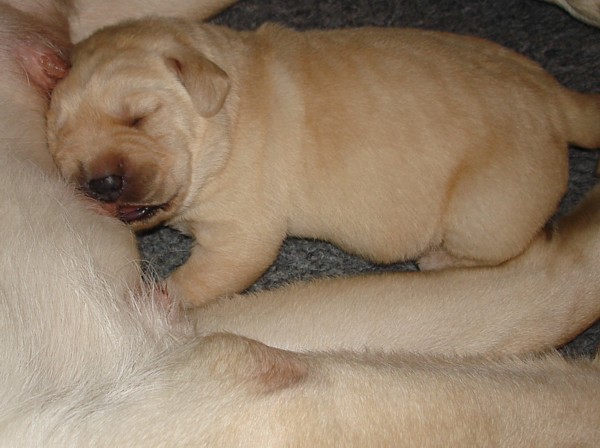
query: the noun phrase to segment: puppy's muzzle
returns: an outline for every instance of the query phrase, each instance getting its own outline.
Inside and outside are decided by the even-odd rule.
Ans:
[[[139,227],[143,227],[142,222],[146,222],[162,210],[166,209],[169,204],[160,202],[155,205],[148,197],[148,185],[153,183],[153,178],[147,175],[140,175],[140,171],[144,173],[157,171],[153,168],[145,169],[133,169],[132,164],[124,158],[113,155],[108,155],[98,159],[84,170],[79,173],[79,184],[82,191],[91,198],[102,203],[101,207],[105,212],[118,218],[127,223],[135,223]]]

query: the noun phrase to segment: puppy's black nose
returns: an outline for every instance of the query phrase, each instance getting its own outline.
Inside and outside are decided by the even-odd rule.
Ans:
[[[88,183],[88,188],[92,196],[96,199],[106,202],[114,202],[121,196],[123,188],[123,179],[121,176],[112,174],[102,178],[91,179]]]

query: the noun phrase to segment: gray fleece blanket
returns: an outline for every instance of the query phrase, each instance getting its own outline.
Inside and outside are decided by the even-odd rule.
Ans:
[[[252,29],[267,21],[278,22],[299,29],[371,26],[424,28],[476,35],[507,46],[537,61],[565,85],[581,91],[600,91],[600,31],[577,21],[555,6],[536,0],[284,0],[248,0],[241,2],[214,19],[215,23],[241,29]],[[286,283],[323,276],[354,275],[360,273],[417,269],[411,262],[379,266],[347,254],[326,242],[289,238],[283,245],[278,259],[264,275],[250,290],[272,288]],[[186,260],[193,241],[166,227],[140,237],[140,246],[143,255],[160,276],[164,276]],[[594,174],[598,153],[571,147],[570,190],[562,202],[559,214],[567,212],[595,182]],[[561,350],[571,356],[590,355],[596,352],[600,341],[600,321]]]

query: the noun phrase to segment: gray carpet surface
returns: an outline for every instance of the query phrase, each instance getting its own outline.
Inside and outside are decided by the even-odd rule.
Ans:
[[[298,29],[356,27],[361,26],[411,27],[441,30],[480,36],[504,45],[530,57],[541,64],[562,83],[577,90],[600,92],[600,31],[577,21],[554,5],[535,0],[465,0],[461,1],[441,0],[325,0],[248,0],[239,3],[215,18],[212,22],[240,29],[252,29],[268,21],[281,23]],[[275,263],[250,290],[257,290],[276,287],[289,282],[324,276],[354,275],[359,273],[416,269],[413,263],[401,263],[389,266],[377,266],[357,257],[352,256],[325,242],[291,238],[286,240]],[[140,246],[143,255],[160,276],[164,276],[186,260],[193,241],[170,229],[164,228],[140,237]],[[569,191],[562,203],[560,213],[566,213],[596,181],[593,175],[598,156],[596,152],[571,148],[570,153],[571,159]],[[600,342],[600,322],[563,348],[563,352],[571,356],[590,355],[596,351]]]

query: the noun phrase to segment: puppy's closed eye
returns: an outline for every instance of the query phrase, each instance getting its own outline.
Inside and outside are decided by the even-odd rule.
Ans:
[[[129,96],[124,102],[118,115],[121,123],[128,127],[140,129],[148,120],[151,116],[161,109],[162,105],[156,98],[140,92]]]
[[[146,117],[140,116],[130,119],[127,123],[126,123],[128,127],[137,128],[141,127],[142,124],[145,118]]]

